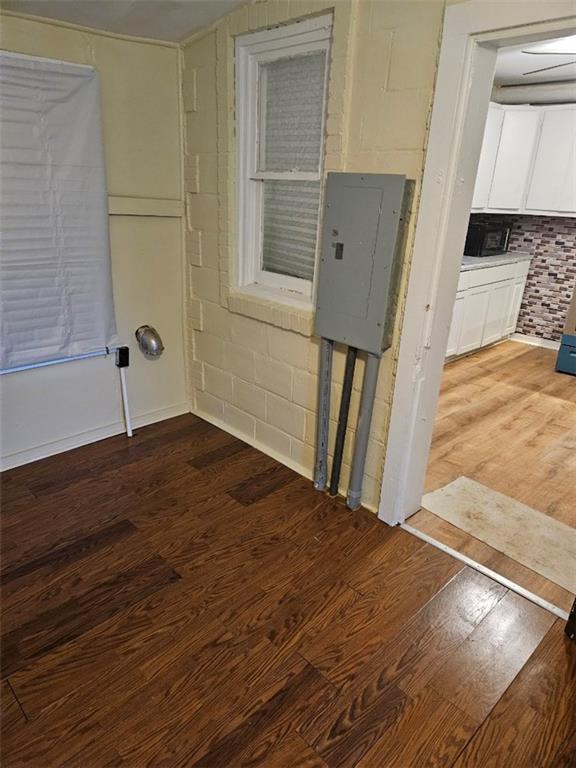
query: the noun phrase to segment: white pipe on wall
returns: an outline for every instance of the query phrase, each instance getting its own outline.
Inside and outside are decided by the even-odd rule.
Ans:
[[[133,433],[130,414],[126,381],[125,373],[126,367],[119,367],[121,387],[123,406],[126,430],[127,437],[132,437]]]
[[[106,349],[74,356],[36,363],[24,365],[17,367],[0,371],[0,375],[5,375],[11,373],[21,372],[69,362],[98,357],[107,356],[118,349],[118,347],[108,347]],[[125,373],[125,367],[119,367],[123,409],[127,436],[132,437],[133,433],[130,414],[127,387]]]
[[[73,361],[105,356],[109,355],[115,348],[106,348],[106,349],[88,353],[62,358],[36,363],[28,364],[7,369],[0,370],[0,375],[4,375],[36,369]]]

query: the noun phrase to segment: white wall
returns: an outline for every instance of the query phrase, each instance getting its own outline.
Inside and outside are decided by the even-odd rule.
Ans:
[[[2,18],[2,49],[90,64],[100,71],[102,83],[102,108],[109,197],[113,287],[120,341],[131,346],[131,364],[127,374],[131,408],[136,426],[189,411],[185,377],[183,327],[181,148],[179,89],[179,52],[175,46],[135,41],[3,13]],[[123,425],[118,372],[112,356],[5,375],[0,380],[1,416],[1,456],[4,469],[123,431]],[[143,323],[155,325],[162,335],[166,350],[160,359],[146,361],[135,346],[134,330]]]

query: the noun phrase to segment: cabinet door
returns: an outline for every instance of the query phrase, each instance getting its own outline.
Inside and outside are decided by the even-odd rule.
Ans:
[[[464,295],[464,300],[462,325],[458,347],[458,354],[466,353],[482,346],[482,342],[487,311],[491,289],[491,285],[468,289]]]
[[[542,129],[536,152],[534,167],[527,198],[526,206],[527,210],[569,212],[576,213],[576,106],[559,109],[550,108],[544,111]]]
[[[490,104],[488,113],[474,192],[472,209],[482,209],[487,207],[489,194],[495,167],[504,114],[502,107],[497,104]]]
[[[448,357],[458,354],[459,345],[464,315],[464,303],[465,293],[462,292],[457,293],[454,305],[446,353],[447,358]]]
[[[510,279],[502,282],[496,283],[491,286],[482,341],[483,346],[500,340],[505,334],[505,329],[509,319],[511,299],[514,287],[514,280]]]
[[[509,109],[505,110],[493,177],[488,202],[488,208],[518,210],[523,206],[533,157],[540,116],[540,112],[531,107],[516,109]]]
[[[526,276],[515,279],[511,294],[508,315],[505,330],[505,335],[510,335],[516,332],[516,329],[523,296],[526,283]]]

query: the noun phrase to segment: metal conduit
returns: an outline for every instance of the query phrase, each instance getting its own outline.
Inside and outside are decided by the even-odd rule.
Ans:
[[[333,351],[334,343],[329,339],[321,338],[320,356],[318,400],[316,440],[316,451],[314,477],[314,485],[317,490],[326,490],[327,484],[328,443],[332,369]]]
[[[362,484],[375,396],[378,377],[380,358],[372,354],[368,354],[365,368],[354,450],[347,500],[347,506],[353,510],[357,509],[361,506]]]
[[[357,352],[356,347],[348,347],[343,385],[339,414],[332,469],[329,492],[331,496],[336,496],[338,492],[344,446],[348,420],[350,403]]]

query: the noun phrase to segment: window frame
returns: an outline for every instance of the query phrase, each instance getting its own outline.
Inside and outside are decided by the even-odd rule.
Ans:
[[[315,291],[316,271],[321,220],[319,215],[316,246],[314,277],[312,281],[266,271],[261,268],[263,211],[263,180],[320,181],[320,206],[322,201],[322,187],[331,39],[333,18],[329,14],[260,32],[236,37],[236,132],[238,216],[237,229],[238,240],[236,274],[236,288],[264,298],[311,306]],[[324,101],[322,115],[320,156],[317,171],[258,171],[258,165],[261,149],[259,102],[259,64],[292,56],[322,52],[326,53],[324,80]]]

